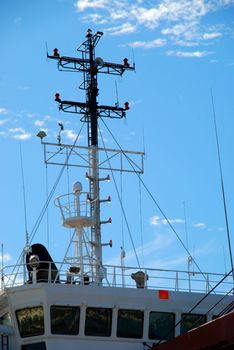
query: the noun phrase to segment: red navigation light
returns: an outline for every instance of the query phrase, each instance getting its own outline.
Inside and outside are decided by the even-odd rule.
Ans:
[[[109,243],[110,247],[112,247],[112,240],[110,240]]]
[[[125,110],[129,110],[130,109],[129,104],[130,103],[126,102],[124,104],[124,108]]]
[[[61,94],[57,93],[55,95],[55,101],[57,102],[61,102],[60,95]]]
[[[128,59],[126,58],[125,57],[123,61],[124,65],[124,66],[129,67]]]
[[[55,57],[59,57],[59,53],[57,48],[55,48],[54,47],[53,54]]]
[[[168,300],[169,298],[169,291],[167,290],[159,290],[158,293],[158,298],[161,299]]]

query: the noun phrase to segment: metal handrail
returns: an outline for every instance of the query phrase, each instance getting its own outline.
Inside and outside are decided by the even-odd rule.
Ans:
[[[147,268],[143,270],[149,281],[145,280],[144,289],[165,289],[177,291],[208,293],[210,286],[212,287],[226,275],[220,273],[196,272],[192,274],[188,271]],[[82,276],[78,273],[72,273],[70,267],[75,266],[65,262],[54,262],[58,269],[57,272],[51,269],[52,262],[42,262],[48,264],[47,274],[45,274],[46,270],[36,270],[32,279],[33,271],[28,272],[26,263],[16,266],[4,266],[2,273],[2,279],[1,290],[21,285],[41,282],[52,283],[59,282],[59,283],[86,284],[94,283],[91,277],[86,274]],[[127,266],[125,267],[109,265],[104,265],[106,276],[102,284],[105,286],[136,288],[136,284],[131,275],[138,271],[137,267]],[[226,293],[232,285],[232,279],[227,277],[218,292],[222,294]],[[43,281],[37,278],[42,271],[46,277]],[[18,273],[12,273],[14,267],[18,267]],[[85,265],[82,270],[87,272],[88,266]],[[124,276],[124,286],[123,283],[123,274]],[[204,279],[204,274],[207,278]],[[112,285],[110,281],[113,281]]]

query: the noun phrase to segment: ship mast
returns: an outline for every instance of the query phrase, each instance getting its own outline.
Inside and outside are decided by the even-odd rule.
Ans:
[[[113,106],[99,105],[97,100],[98,94],[98,74],[101,73],[121,76],[127,70],[133,71],[135,67],[130,65],[126,57],[121,64],[106,62],[101,58],[95,56],[95,49],[103,33],[99,31],[93,34],[91,29],[87,29],[86,40],[78,47],[77,51],[81,54],[81,58],[61,56],[58,49],[55,48],[52,55],[47,54],[47,57],[57,61],[58,69],[62,71],[83,72],[83,80],[79,87],[80,89],[85,90],[86,96],[86,102],[82,102],[63,100],[58,92],[55,95],[55,100],[59,105],[59,109],[65,112],[73,113],[81,115],[81,121],[87,124],[88,150],[88,170],[86,177],[89,181],[89,192],[86,196],[90,206],[90,218],[92,218],[91,233],[91,240],[88,242],[91,246],[92,273],[97,284],[101,284],[105,275],[102,263],[102,246],[111,244],[102,244],[101,237],[101,224],[111,222],[111,219],[103,221],[100,220],[100,203],[109,201],[109,199],[100,199],[100,192],[99,185],[101,181],[109,179],[109,175],[104,178],[99,176],[99,169],[101,169],[99,162],[99,155],[100,149],[98,145],[98,118],[115,118],[119,119],[125,117],[126,112],[129,108],[128,102],[125,102],[124,107],[119,107],[118,103]],[[121,158],[121,169],[114,170],[136,172],[143,173],[143,164],[135,169],[124,170]],[[70,145],[62,145],[59,140],[60,151],[66,148],[72,150]],[[45,159],[46,164],[59,164],[53,161],[51,155],[49,159]],[[140,155],[142,163],[143,152],[129,152],[133,155]],[[117,155],[124,152],[121,150],[109,150]],[[54,144],[44,142],[42,139],[42,143],[47,147]],[[44,153],[46,158],[47,151],[46,148]],[[82,245],[82,240],[79,238],[80,245]],[[76,231],[83,231],[80,227]],[[59,152],[54,153],[56,156]]]

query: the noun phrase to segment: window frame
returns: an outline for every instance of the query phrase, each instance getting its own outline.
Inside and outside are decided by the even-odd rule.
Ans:
[[[169,340],[174,338],[175,336],[175,324],[176,316],[174,312],[170,312],[156,311],[151,310],[149,313],[148,322],[149,320],[148,327],[148,338],[151,340]],[[170,337],[168,331],[164,331],[166,332],[160,337],[156,337],[150,336],[150,320],[151,314],[156,314],[169,315],[173,316],[173,326],[170,328],[172,329],[171,334],[173,331],[173,333]],[[167,336],[165,338],[161,337],[163,336]],[[156,327],[157,329],[157,326]]]
[[[180,330],[180,335],[184,334],[193,329],[206,323],[207,321],[207,316],[205,314],[191,313],[181,313]],[[204,322],[201,323],[197,321],[193,327],[186,330],[182,332],[183,322],[184,321],[186,317],[184,316],[193,316],[191,317],[195,316],[199,317],[199,320],[203,318],[204,318]]]
[[[50,330],[51,334],[56,335],[78,335],[80,330],[80,321],[81,309],[79,305],[51,305],[50,308]],[[53,314],[52,316],[53,309],[57,309],[56,308],[61,310],[64,309],[64,311],[70,309],[76,311],[74,322],[74,330],[72,331],[67,330],[65,326],[61,332],[53,329],[52,321],[53,319]]]
[[[27,307],[15,310],[16,320],[17,318],[18,329],[21,338],[26,338],[31,337],[40,336],[45,334],[45,325],[44,308],[42,305],[39,305],[35,306]],[[23,319],[23,315],[20,315],[20,313],[27,310],[28,311],[30,311],[30,316],[31,320],[27,320],[29,326],[32,326],[33,322],[32,321],[32,314],[33,309],[40,309],[42,312],[42,326],[40,330],[32,332],[31,327],[30,328],[30,332],[24,330],[22,326],[22,319],[19,319],[22,317]]]
[[[117,319],[116,336],[119,338],[138,339],[142,339],[143,338],[144,328],[144,311],[139,309],[128,309],[120,308],[122,309],[118,309],[117,315]],[[141,331],[139,334],[139,336],[135,336],[133,333],[129,335],[122,335],[124,334],[120,335],[122,331],[119,327],[119,317],[121,312],[128,312],[133,314],[134,312],[137,313],[141,314],[141,316],[139,319],[141,322],[141,326],[140,324]],[[130,329],[134,329],[134,327],[130,327]],[[130,321],[129,319],[128,322]],[[129,328],[129,323],[128,326]]]
[[[87,306],[85,312],[84,332],[84,335],[87,336],[106,337],[111,337],[112,332],[113,314],[113,308],[101,307],[97,307]],[[91,332],[87,330],[88,326],[87,325],[87,310],[91,310],[89,309],[96,310],[105,310],[109,312],[109,321],[107,318],[107,332],[104,334],[103,332],[102,334],[98,332]]]

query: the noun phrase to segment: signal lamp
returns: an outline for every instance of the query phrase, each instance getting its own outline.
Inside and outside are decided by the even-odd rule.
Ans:
[[[55,101],[57,102],[61,102],[60,95],[61,94],[57,93],[55,95]]]
[[[110,239],[109,244],[112,249],[112,240],[111,241]]]
[[[124,66],[129,67],[128,59],[126,58],[125,57],[123,61],[124,65]]]
[[[57,48],[54,48],[53,52],[53,56],[58,57],[59,57],[59,53]]]
[[[129,110],[130,109],[129,104],[130,103],[126,102],[124,104],[124,108],[125,110]]]

